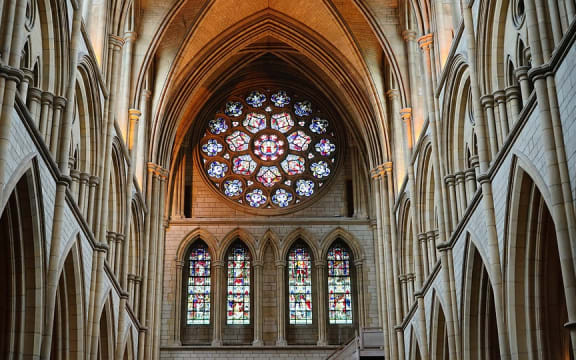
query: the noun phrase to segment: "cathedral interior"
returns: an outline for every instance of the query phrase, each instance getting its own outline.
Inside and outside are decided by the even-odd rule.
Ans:
[[[0,289],[0,359],[148,360],[153,359],[340,359],[465,360],[513,359],[576,360],[576,81],[576,0],[0,0]]]

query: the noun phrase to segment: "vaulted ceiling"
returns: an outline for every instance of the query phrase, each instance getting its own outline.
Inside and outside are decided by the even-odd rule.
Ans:
[[[396,0],[289,0],[144,0],[139,3],[137,31],[140,36],[136,46],[134,89],[150,88],[154,90],[152,139],[150,154],[154,160],[168,164],[200,113],[212,99],[218,99],[232,89],[258,82],[272,81],[308,92],[318,92],[338,113],[353,142],[368,155],[368,164],[378,164],[389,159],[389,122],[386,115],[385,90],[392,87],[399,89],[402,97],[406,99],[405,72],[405,58],[400,23],[400,10]],[[134,99],[139,99],[140,91],[134,91]]]

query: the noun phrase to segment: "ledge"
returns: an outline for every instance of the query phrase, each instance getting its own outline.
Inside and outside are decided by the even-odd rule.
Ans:
[[[251,217],[243,218],[193,218],[171,219],[168,226],[184,226],[207,225],[213,224],[216,225],[226,224],[237,225],[321,225],[370,225],[370,219],[361,219],[342,217],[292,217],[267,217],[255,218]]]
[[[253,350],[263,350],[286,351],[291,351],[306,350],[311,351],[315,350],[322,351],[339,349],[339,345],[328,345],[324,346],[310,345],[290,345],[282,347],[273,345],[267,346],[238,345],[219,346],[204,345],[184,345],[180,346],[161,346],[160,351],[217,351],[240,350],[252,351]]]

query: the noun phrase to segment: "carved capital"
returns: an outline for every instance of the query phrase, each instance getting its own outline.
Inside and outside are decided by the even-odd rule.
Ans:
[[[426,50],[430,48],[430,47],[433,43],[433,34],[431,33],[427,34],[422,36],[423,37],[418,38],[418,42],[420,46],[423,50]]]

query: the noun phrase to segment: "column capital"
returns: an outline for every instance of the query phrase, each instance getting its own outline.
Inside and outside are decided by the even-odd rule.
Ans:
[[[53,97],[53,104],[56,109],[61,110],[66,106],[67,100],[67,99],[61,96],[56,95],[54,96]]]
[[[76,169],[70,169],[70,174],[71,178],[75,181],[79,181],[80,179],[80,171],[79,171]]]
[[[213,260],[211,264],[213,268],[214,267],[221,268],[225,266],[225,262],[222,260]]]
[[[34,87],[29,87],[28,90],[28,99],[40,102],[42,94],[42,90],[38,88]]]
[[[252,262],[252,266],[256,268],[257,267],[262,268],[264,266],[264,262],[261,260],[256,260]]]
[[[112,49],[116,50],[120,50],[123,46],[125,42],[123,38],[112,34],[109,34],[108,37],[109,45]]]
[[[41,94],[41,103],[44,104],[51,104],[53,101],[54,96],[51,92],[45,91],[44,90]]]
[[[89,185],[94,187],[98,185],[99,183],[99,177],[95,176],[90,176],[89,179]]]
[[[376,167],[370,170],[370,174],[372,179],[376,180],[382,176],[384,175],[384,173],[380,168],[379,166]]]
[[[128,110],[129,116],[130,121],[139,121],[141,114],[142,114],[140,110],[136,109],[130,109]]]
[[[82,172],[79,175],[79,179],[81,183],[86,184],[89,182],[90,175],[88,173]]]
[[[433,33],[428,33],[418,38],[418,42],[421,48],[421,49],[426,50],[433,44]]]
[[[402,36],[405,41],[412,41],[416,40],[417,35],[416,31],[408,29],[402,32]]]
[[[514,70],[514,73],[517,79],[520,81],[528,80],[528,72],[530,69],[530,67],[528,66],[520,66]]]
[[[446,184],[447,185],[452,186],[450,185],[454,185],[455,181],[455,176],[450,174],[444,177],[444,181]]]
[[[425,232],[423,233],[421,233],[417,235],[418,240],[422,242],[425,242],[427,239],[427,233]]]
[[[145,88],[142,92],[141,96],[146,99],[149,99],[151,97],[152,93],[150,90],[146,89]]]
[[[504,90],[498,90],[493,93],[494,100],[495,100],[498,104],[503,103],[506,101],[506,94]]]
[[[314,262],[314,267],[318,268],[322,268],[326,267],[326,263],[328,263],[324,260],[318,260]]]
[[[456,181],[457,182],[459,183],[464,181],[465,179],[465,173],[463,171],[459,171],[454,174]]]
[[[397,89],[391,89],[387,91],[386,94],[390,99],[398,98],[400,94],[399,90]]]
[[[6,65],[4,65],[0,64],[0,77],[3,77],[9,80],[15,81],[18,85],[23,79],[24,75],[21,69],[19,69]]]
[[[432,230],[425,233],[425,234],[428,239],[431,239],[436,237],[437,230]]]
[[[393,165],[392,161],[389,161],[382,164],[384,170],[387,174],[391,174],[393,170]]]
[[[276,262],[275,260],[275,265],[277,268],[280,267],[286,267],[287,265],[286,266],[286,261],[282,260],[277,260]]]
[[[477,155],[473,155],[471,156],[470,157],[470,164],[475,168],[479,166],[479,156]]]
[[[107,231],[106,236],[106,238],[110,241],[114,241],[116,237],[116,233],[112,231]]]
[[[358,260],[354,260],[353,264],[357,267],[362,267],[363,265],[363,259],[356,259]]]
[[[490,94],[489,94],[482,96],[480,99],[481,103],[484,108],[489,108],[493,107],[494,103],[494,96]]]
[[[121,233],[117,233],[116,236],[116,242],[121,243],[125,240],[126,236],[125,235]]]
[[[476,173],[474,168],[473,167],[466,170],[465,171],[465,176],[467,180],[476,180]]]
[[[176,260],[176,267],[179,268],[183,268],[185,264],[185,260]]]
[[[402,120],[406,122],[411,121],[412,115],[412,108],[404,108],[400,110],[400,113]]]
[[[125,42],[134,41],[137,39],[137,33],[134,31],[129,31],[124,33],[124,40]]]
[[[507,87],[505,90],[505,92],[507,100],[518,99],[522,98],[521,97],[521,92],[518,86],[514,85],[513,86]]]

